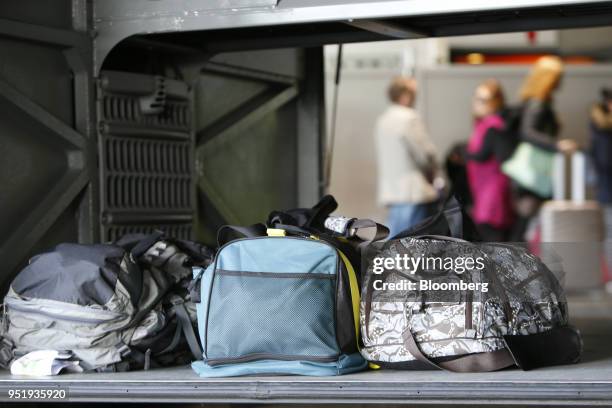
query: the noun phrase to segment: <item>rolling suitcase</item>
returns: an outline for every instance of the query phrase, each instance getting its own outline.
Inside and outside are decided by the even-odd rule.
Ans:
[[[567,291],[577,291],[594,289],[601,285],[601,275],[602,243],[604,236],[602,209],[596,201],[586,199],[586,186],[585,179],[586,159],[583,153],[577,152],[571,155],[556,154],[554,162],[553,181],[553,200],[546,202],[541,210],[542,246],[542,255],[559,259],[565,272],[562,282]]]

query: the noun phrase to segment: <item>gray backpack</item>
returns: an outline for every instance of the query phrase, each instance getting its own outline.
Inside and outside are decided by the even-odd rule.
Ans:
[[[179,364],[202,357],[192,324],[196,321],[194,304],[190,300],[187,286],[191,279],[191,265],[208,265],[210,253],[195,244],[168,239],[159,234],[127,236],[115,245],[94,245],[60,244],[51,251],[34,257],[13,281],[4,300],[4,341],[14,346],[13,356],[17,356],[40,349],[69,350],[85,370],[108,371],[123,371],[161,365]]]
[[[521,247],[507,244],[476,244],[454,238],[438,236],[424,236],[388,241],[375,256],[385,258],[402,257],[432,259],[478,258],[485,268],[457,271],[457,267],[445,268],[420,267],[408,274],[405,270],[389,269],[375,274],[371,263],[364,280],[361,306],[362,354],[375,367],[406,369],[440,368],[460,372],[492,371],[516,365],[526,370],[547,365],[574,363],[580,358],[582,344],[579,333],[568,325],[567,304],[561,287],[552,272],[536,257]],[[469,284],[479,290],[453,290]],[[416,287],[407,287],[408,282],[415,282]],[[486,283],[486,291],[481,290]]]

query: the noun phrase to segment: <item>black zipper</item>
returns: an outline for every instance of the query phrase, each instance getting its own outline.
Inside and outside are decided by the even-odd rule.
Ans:
[[[242,276],[263,278],[280,279],[315,279],[334,280],[337,278],[336,275],[316,273],[303,273],[263,272],[239,271],[223,270],[218,270],[216,273],[220,276]]]
[[[234,363],[241,363],[268,359],[270,360],[293,361],[331,362],[338,360],[339,355],[321,356],[288,355],[268,353],[254,353],[236,357],[206,359],[205,362],[210,366]]]

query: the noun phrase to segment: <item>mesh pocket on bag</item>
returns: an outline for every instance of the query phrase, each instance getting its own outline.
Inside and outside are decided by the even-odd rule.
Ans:
[[[276,273],[228,271],[218,270],[215,274],[210,304],[207,334],[207,363],[211,365],[238,360],[247,361],[262,359],[328,361],[337,359],[339,351],[335,334],[335,275],[308,273]]]

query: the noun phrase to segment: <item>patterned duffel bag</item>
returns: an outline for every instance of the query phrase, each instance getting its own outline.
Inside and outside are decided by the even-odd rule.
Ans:
[[[582,345],[580,333],[568,324],[567,302],[557,278],[541,260],[520,246],[507,244],[473,243],[454,238],[438,236],[420,236],[387,241],[370,261],[363,285],[360,315],[363,344],[361,352],[373,368],[413,369],[438,368],[460,372],[492,371],[516,365],[525,370],[542,366],[573,363],[579,361]],[[394,260],[402,261],[420,259],[409,271],[394,264]],[[391,260],[381,272],[383,262],[377,262],[374,258]]]

